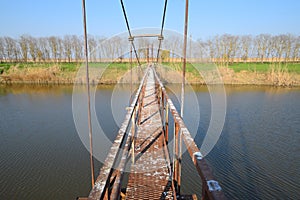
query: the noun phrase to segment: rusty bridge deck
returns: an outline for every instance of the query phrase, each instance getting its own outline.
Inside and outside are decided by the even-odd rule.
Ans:
[[[165,138],[163,132],[162,118],[161,117],[153,71],[150,71],[147,78],[145,89],[145,94],[142,100],[141,119],[140,124],[137,130],[137,134],[135,140],[135,156],[136,154],[135,162],[131,166],[128,184],[126,192],[126,199],[154,199],[171,198],[173,195],[173,191],[170,183],[171,177],[171,172],[169,156],[166,146]]]
[[[92,200],[101,199],[184,199],[197,199],[197,195],[182,195],[180,191],[181,183],[181,144],[185,144],[197,171],[201,178],[199,180],[202,184],[202,199],[226,199],[221,188],[213,176],[210,168],[207,164],[190,134],[182,119],[178,113],[153,67],[150,65],[147,69],[135,96],[131,104],[127,109],[127,113],[124,121],[101,169],[98,177],[88,197],[78,199],[88,199]],[[169,152],[168,142],[169,134],[169,119],[173,118],[173,131],[172,152]]]

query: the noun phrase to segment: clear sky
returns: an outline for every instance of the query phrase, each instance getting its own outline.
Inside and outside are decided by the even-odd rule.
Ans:
[[[296,35],[300,35],[300,0],[193,0],[189,0],[190,4],[189,27],[189,34],[194,38],[207,38],[219,34],[249,34],[256,35],[262,33],[278,34],[285,33],[291,33]],[[60,36],[68,34],[83,35],[81,0],[1,0],[0,3],[1,10],[0,15],[0,36],[5,36],[18,37],[23,34],[29,34],[33,36]],[[113,35],[126,31],[126,27],[119,0],[86,0],[87,8],[88,31],[90,34],[107,37]],[[164,0],[123,0],[127,11],[131,28],[156,27],[160,27],[162,15]],[[183,28],[185,4],[185,0],[168,0],[168,8],[166,17],[165,28],[181,32],[183,32]]]

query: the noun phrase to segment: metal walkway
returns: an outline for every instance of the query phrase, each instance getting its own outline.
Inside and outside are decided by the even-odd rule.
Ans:
[[[135,162],[131,165],[131,169],[126,193],[126,199],[153,199],[170,198],[173,196],[172,187],[170,187],[171,173],[169,157],[166,146],[166,142],[164,136],[162,123],[156,90],[154,75],[152,69],[148,74],[145,90],[145,95],[142,101],[143,108],[141,111],[141,121],[137,131],[135,142]]]
[[[178,113],[153,67],[150,64],[145,73],[131,106],[127,108],[127,114],[102,168],[96,181],[88,197],[78,199],[88,199],[92,200],[101,199],[197,199],[196,195],[182,195],[180,191],[181,183],[181,164],[182,160],[181,156],[182,145],[185,144],[197,171],[201,178],[199,181],[202,182],[202,195],[201,199],[226,199],[221,188],[213,176],[210,168],[207,164],[190,134],[182,119]],[[167,144],[169,143],[169,122],[172,117],[174,125],[172,147],[172,154],[171,153]],[[174,156],[170,159],[170,154]]]

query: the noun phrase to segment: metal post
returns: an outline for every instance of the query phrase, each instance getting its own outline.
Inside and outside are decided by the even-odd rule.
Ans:
[[[138,105],[139,103],[138,108],[138,123],[140,126],[141,122],[141,110],[143,106],[143,98],[145,91],[145,84],[143,84],[141,91],[141,92],[138,102],[139,100]]]
[[[131,120],[132,124],[131,127],[132,141],[131,145],[132,153],[132,164],[136,163],[135,162],[135,152],[134,154],[135,148],[135,111],[136,113],[135,109],[134,109]]]
[[[177,184],[176,182],[177,193],[179,193],[178,190],[178,185],[179,179],[178,181],[179,173],[179,140],[178,142],[179,138],[179,134],[178,136],[179,130],[179,124],[177,123],[175,124],[175,128],[176,142],[175,140],[176,146],[175,152],[176,156],[176,168],[175,166],[176,172],[176,178]]]
[[[132,68],[132,46],[130,46],[130,75],[131,73],[130,80],[130,99],[129,106],[131,104],[133,99],[131,98],[133,98],[132,83],[132,73],[133,75]]]
[[[208,196],[206,189],[206,182],[204,179],[202,182],[202,196],[201,200],[208,200],[209,199]]]
[[[176,170],[176,155],[175,151],[176,147],[176,134],[175,127],[176,125],[174,120],[174,124],[173,139],[173,167],[172,165],[173,171],[173,182],[175,182],[176,174],[175,176]]]
[[[147,53],[147,62],[149,65],[149,51],[150,53],[149,49],[149,45],[148,44]]]
[[[182,131],[180,128],[179,135],[179,153],[178,158],[179,156],[178,161],[178,186],[177,189],[178,187],[178,192],[180,195],[181,181],[181,175],[182,159]]]
[[[164,123],[164,119],[165,121],[164,116],[165,103],[164,100],[165,102],[164,93],[162,92],[162,88],[161,90],[161,98],[162,96],[161,104],[162,102],[161,109],[161,113],[162,123]]]
[[[152,42],[151,49],[151,57],[152,57],[151,61],[153,64],[154,58],[154,53],[153,44]]]
[[[178,145],[178,136],[179,126],[177,122],[174,122],[174,170],[173,172],[174,178],[176,185],[176,189],[178,185],[178,175],[179,163],[178,156],[179,152]],[[177,189],[176,191],[178,191]]]
[[[161,98],[160,87],[159,89],[158,84],[156,81],[155,86],[157,93],[158,103],[159,107],[161,103]]]
[[[165,124],[165,137],[167,145],[168,143],[168,123],[169,119],[168,121],[169,117],[169,107],[167,102],[166,104],[166,109]]]
[[[185,79],[186,63],[187,46],[187,39],[188,23],[188,6],[189,2],[190,1],[186,0],[185,15],[185,20],[184,33],[184,37],[183,54],[183,67],[182,71],[183,71],[182,83],[181,100],[181,117],[183,117],[184,107],[184,95]]]
[[[83,17],[84,35],[84,47],[85,53],[86,71],[86,84],[87,90],[88,112],[88,122],[89,132],[90,158],[91,177],[91,184],[93,188],[94,186],[94,171],[93,154],[93,150],[92,131],[91,117],[90,98],[90,93],[89,76],[88,57],[88,46],[87,37],[86,18],[86,13],[85,0],[82,0],[82,7]]]
[[[185,17],[184,34],[184,38],[183,57],[183,73],[182,82],[181,101],[181,112],[180,114],[183,119],[184,109],[184,102],[185,84],[185,78],[186,64],[187,46],[187,41],[188,23],[188,12],[189,2],[190,1],[186,0],[185,11]],[[181,177],[181,163],[182,157],[181,159],[182,143],[182,133],[180,130],[179,141],[180,139],[179,144],[179,156],[178,160],[179,160],[177,164],[179,165],[177,167],[178,171],[178,178],[177,183],[178,183],[177,187],[178,191],[177,191],[180,195]]]

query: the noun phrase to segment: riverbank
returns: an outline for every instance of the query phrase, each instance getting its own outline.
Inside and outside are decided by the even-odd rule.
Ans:
[[[300,86],[300,63],[278,64],[280,63],[235,63],[227,66],[220,65],[217,67],[224,84],[229,85],[259,85],[282,86],[292,87],[295,86]],[[73,83],[82,84],[85,82],[85,73],[79,71],[81,64],[71,63],[0,63],[0,83],[5,84],[75,84]],[[111,64],[103,63],[90,63],[90,80],[92,83],[105,84],[114,84],[118,82],[130,83],[131,82],[137,82],[142,75],[140,68],[133,68],[133,73],[129,73],[131,68],[130,63],[115,63]],[[164,75],[163,78],[168,82],[180,82],[181,67],[181,63],[164,63],[164,68],[157,68],[158,73]],[[191,84],[205,84],[204,79],[199,75],[199,71],[201,71],[201,65],[197,67],[197,65],[188,64],[186,71],[186,79]]]

